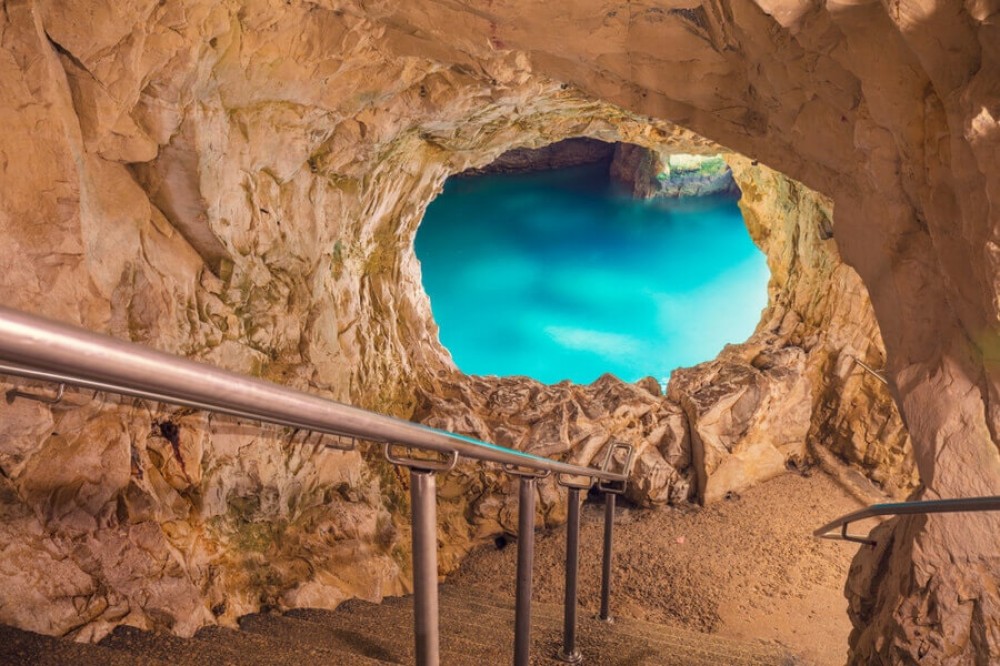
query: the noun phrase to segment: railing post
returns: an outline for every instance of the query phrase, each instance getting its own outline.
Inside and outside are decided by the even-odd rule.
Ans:
[[[598,487],[605,494],[605,508],[601,598],[601,605],[598,619],[609,623],[613,621],[610,611],[610,602],[613,550],[614,517],[616,500],[616,495],[624,493],[635,450],[631,445],[622,443],[615,443],[608,447],[606,456],[601,467],[602,471],[609,471],[615,461],[616,454],[622,452],[626,455],[620,473],[623,478],[619,485],[599,482]]]
[[[412,555],[414,590],[414,619],[416,662],[417,666],[438,666],[440,657],[437,564],[436,495],[436,484],[434,472],[418,469],[411,469],[412,545],[413,551]]]
[[[535,501],[535,476],[524,475],[520,477],[519,505],[518,552],[516,596],[515,639],[514,666],[528,666],[530,649],[532,574],[534,551]]]
[[[427,460],[393,456],[390,443],[385,443],[384,454],[387,461],[394,465],[408,468],[410,473],[411,518],[412,534],[412,557],[414,592],[413,612],[414,617],[415,653],[417,666],[438,666],[440,661],[436,509],[436,484],[435,473],[451,471],[458,461],[458,452],[452,451],[448,460],[444,461]]]
[[[564,598],[564,619],[563,646],[557,656],[562,661],[573,664],[582,662],[582,655],[576,647],[577,586],[578,572],[580,518],[580,487],[568,486],[568,509],[566,547],[565,589]]]
[[[616,500],[616,494],[612,492],[605,492],[605,501],[604,534],[602,574],[601,601],[599,619],[606,622],[613,622],[610,612],[610,604],[613,546],[614,516]]]

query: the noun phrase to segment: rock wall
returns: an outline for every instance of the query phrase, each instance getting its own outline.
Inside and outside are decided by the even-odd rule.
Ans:
[[[414,416],[424,423],[548,457],[558,458],[582,465],[600,466],[613,443],[627,443],[635,446],[635,461],[625,497],[642,506],[654,506],[687,501],[693,492],[690,442],[686,420],[678,406],[662,398],[657,382],[630,385],[606,374],[588,386],[563,382],[548,386],[525,377],[466,377],[457,374],[439,379],[422,392],[422,403]],[[445,536],[440,552],[442,570],[451,571],[471,548],[502,534],[517,535],[517,478],[475,463],[461,463],[457,472],[441,478],[439,517]],[[552,527],[566,522],[567,493],[553,476],[539,480],[538,524]],[[614,469],[619,469],[624,460],[614,460]]]
[[[812,411],[808,439],[811,446],[822,446],[861,468],[889,494],[901,500],[916,487],[918,480],[909,436],[886,386],[859,365],[859,360],[874,369],[885,366],[885,350],[867,292],[857,273],[842,261],[835,241],[826,237],[833,226],[833,205],[831,200],[788,178],[743,156],[727,156],[742,191],[740,206],[754,242],[765,248],[770,272],[769,306],[751,340],[777,348],[793,346],[805,351],[805,371],[812,389]]]
[[[722,195],[738,197],[740,193],[730,169],[721,155],[705,155],[665,154],[639,146],[621,144],[616,147],[610,171],[612,179],[635,197],[646,199],[661,197],[670,198]]]
[[[411,415],[420,402],[414,385],[454,370],[437,340],[411,245],[423,207],[448,174],[486,163],[507,149],[577,136],[716,152],[718,143],[759,160],[831,197],[836,248],[866,286],[885,343],[886,377],[911,436],[924,497],[990,494],[1000,490],[995,252],[1000,59],[996,9],[987,3],[803,4],[733,0],[678,7],[586,0],[567,5],[496,1],[474,9],[458,3],[249,0],[237,7],[192,1],[89,3],[9,0],[0,13],[0,162],[1,302],[398,415]],[[200,622],[225,621],[262,603],[332,604],[347,594],[376,595],[405,586],[405,496],[395,472],[374,458],[323,450],[291,433],[145,405],[73,394],[84,406],[50,409],[21,401],[3,407],[0,619],[33,629],[93,638],[120,621],[188,633]],[[996,517],[936,516],[890,524],[885,548],[861,553],[849,587],[854,612],[853,663],[987,663],[1000,658]],[[816,437],[874,469],[888,461],[885,481],[906,487],[903,449],[872,445],[877,437],[903,442],[889,410],[857,434],[881,388],[847,368],[846,345],[876,366],[880,359],[854,296],[823,298],[830,286],[796,280],[793,270],[784,282],[789,307],[757,333],[800,336],[814,397],[829,418],[809,426]],[[815,321],[845,326],[835,352],[811,353]],[[672,120],[712,140],[706,141],[644,116]],[[852,284],[831,264],[832,286]],[[295,552],[330,558],[305,565]]]
[[[505,152],[487,165],[462,172],[461,176],[472,176],[496,173],[521,173],[565,168],[598,163],[611,163],[617,145],[594,139],[580,137],[566,139],[538,148],[516,148]]]

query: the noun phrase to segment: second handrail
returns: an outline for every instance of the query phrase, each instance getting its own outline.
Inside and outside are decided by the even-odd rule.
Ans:
[[[814,536],[827,539],[842,540],[871,545],[877,543],[865,537],[848,534],[849,524],[865,519],[891,515],[911,515],[937,513],[995,511],[1000,509],[1000,496],[979,496],[981,497],[957,498],[896,503],[881,503],[844,515],[814,531]],[[839,528],[841,533],[834,533]]]

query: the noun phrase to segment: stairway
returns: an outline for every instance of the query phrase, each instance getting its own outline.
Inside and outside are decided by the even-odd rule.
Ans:
[[[264,613],[244,616],[238,630],[207,626],[189,640],[121,626],[97,645],[79,644],[26,632],[9,627],[0,627],[0,664],[48,666],[80,665],[141,666],[275,666],[279,664],[339,666],[413,663],[412,599],[408,597],[387,599],[380,605],[352,599],[335,610],[297,609],[281,614]],[[797,662],[783,650],[766,644],[745,642],[624,618],[613,624],[600,623],[581,609],[577,644],[587,664],[607,666],[789,666]],[[511,663],[514,628],[513,601],[490,597],[469,588],[444,585],[440,587],[441,662],[446,666],[479,666]],[[553,658],[561,644],[562,606],[533,603],[532,664],[553,665],[562,663]]]

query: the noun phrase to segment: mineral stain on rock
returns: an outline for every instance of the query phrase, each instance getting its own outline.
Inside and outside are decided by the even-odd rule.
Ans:
[[[144,474],[142,466],[142,462],[140,452],[133,441],[130,446],[130,457],[131,471],[132,475],[141,480],[144,478]]]
[[[154,424],[158,429],[160,436],[169,442],[174,455],[180,466],[183,473],[187,474],[185,463],[181,450],[180,433],[180,428],[177,424],[170,420],[164,420]]]

